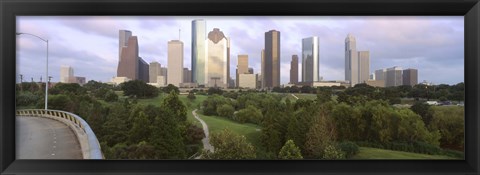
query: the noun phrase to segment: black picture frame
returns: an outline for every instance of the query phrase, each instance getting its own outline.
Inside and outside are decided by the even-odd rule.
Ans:
[[[479,0],[317,0],[206,0],[201,1],[193,0],[164,0],[160,1],[142,0],[109,0],[103,1],[85,0],[0,0],[0,7],[1,44],[0,75],[0,174],[28,174],[32,173],[45,174],[473,174],[480,174],[479,116],[480,44],[480,5]],[[464,16],[465,24],[465,125],[465,160],[393,160],[389,161],[373,160],[307,161],[248,161],[244,160],[236,161],[202,160],[162,160],[150,161],[128,160],[15,160],[15,72],[16,68],[15,57],[15,35],[16,27],[15,16],[60,16],[83,15],[93,16],[114,15],[128,16],[133,15],[188,15],[203,16],[216,15],[220,16],[231,15],[283,15],[287,16],[316,15],[338,15],[342,16],[359,15],[378,15],[387,16],[391,15],[414,16],[444,16],[453,15]]]

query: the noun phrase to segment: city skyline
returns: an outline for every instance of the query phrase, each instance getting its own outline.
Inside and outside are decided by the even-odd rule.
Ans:
[[[184,63],[183,67],[191,69],[191,22],[195,19],[205,19],[207,32],[217,27],[231,40],[229,77],[236,78],[234,69],[237,65],[237,55],[245,54],[249,56],[249,67],[254,68],[254,74],[260,73],[261,54],[264,44],[264,33],[272,30],[281,31],[281,41],[280,54],[281,84],[287,84],[290,79],[290,66],[291,56],[295,54],[300,55],[302,38],[313,36],[318,36],[322,43],[320,47],[320,75],[326,80],[344,80],[344,37],[351,32],[357,39],[357,50],[370,50],[370,73],[377,69],[396,66],[407,68],[411,67],[419,69],[419,82],[425,80],[439,84],[443,83],[454,84],[463,81],[464,58],[463,47],[463,17],[18,17],[17,31],[31,33],[41,36],[50,40],[50,70],[59,70],[61,65],[76,65],[76,72],[85,76],[89,80],[107,82],[116,75],[116,67],[118,63],[118,31],[123,29],[131,31],[138,37],[139,55],[148,63],[156,61],[162,65],[166,65],[166,42],[179,38],[184,44]],[[44,74],[44,70],[32,67],[44,64],[44,58],[36,58],[45,53],[44,45],[34,39],[23,36],[17,37],[18,74],[23,74],[25,78],[34,77]],[[59,81],[59,71],[52,71],[53,82]],[[248,22],[248,27],[242,28],[237,26],[245,26]],[[299,65],[299,73],[303,66]],[[55,25],[58,29],[50,28]],[[395,21],[394,27],[390,24]],[[373,28],[378,31],[369,30]]]

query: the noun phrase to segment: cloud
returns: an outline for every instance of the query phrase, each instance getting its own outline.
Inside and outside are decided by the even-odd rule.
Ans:
[[[22,32],[30,32],[48,39],[50,43],[51,70],[58,75],[60,64],[69,64],[74,67],[75,73],[96,80],[107,81],[116,74],[116,67],[118,63],[118,29],[128,29],[139,38],[139,54],[146,62],[157,61],[164,66],[167,62],[167,42],[179,37],[179,28],[181,28],[181,39],[184,43],[184,67],[191,68],[191,20],[196,19],[205,19],[207,23],[206,34],[214,28],[220,28],[231,41],[230,75],[234,78],[238,54],[249,54],[249,66],[254,68],[256,73],[260,73],[260,65],[261,51],[264,47],[264,33],[273,29],[281,32],[281,61],[282,83],[288,83],[291,55],[298,54],[301,63],[301,42],[304,37],[318,36],[320,40],[320,74],[327,80],[344,80],[344,41],[347,34],[352,33],[356,38],[358,50],[370,50],[371,73],[376,69],[397,66],[419,68],[419,79],[443,83],[453,84],[463,81],[464,59],[464,26],[463,17],[344,17],[340,16],[328,17],[288,17],[264,16],[258,17],[252,16],[242,17],[238,16],[226,17],[149,16],[121,17],[43,17],[39,16],[31,17],[22,16],[17,19],[17,29]],[[17,36],[17,60],[20,73],[37,77],[44,74],[43,67],[44,63],[45,47],[42,42],[28,36]]]

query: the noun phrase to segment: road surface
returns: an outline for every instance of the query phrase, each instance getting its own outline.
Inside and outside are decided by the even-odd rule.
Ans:
[[[196,109],[192,111],[192,113],[197,120],[201,122],[204,132],[205,136],[206,137],[202,139],[202,142],[204,146],[204,149],[209,151],[211,152],[215,151],[214,150],[213,146],[209,143],[209,133],[208,126],[201,118],[200,119],[196,113],[197,109]],[[199,157],[196,158],[200,158],[200,155]]]
[[[79,142],[76,136],[68,126],[58,121],[51,119],[40,117],[34,117],[16,116],[16,155],[17,159],[83,159]]]

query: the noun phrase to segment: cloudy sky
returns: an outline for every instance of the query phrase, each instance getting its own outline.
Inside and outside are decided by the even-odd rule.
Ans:
[[[179,38],[184,42],[184,67],[191,68],[191,20],[196,19],[205,19],[207,23],[207,33],[218,27],[231,41],[231,53],[230,74],[233,79],[237,62],[237,54],[249,54],[249,66],[254,68],[255,74],[260,72],[261,51],[264,47],[264,33],[273,29],[281,31],[281,84],[287,83],[289,79],[290,62],[293,54],[301,55],[301,44],[302,38],[318,36],[320,40],[320,75],[326,80],[344,80],[345,46],[345,38],[349,32],[356,37],[357,50],[370,50],[370,73],[378,69],[399,66],[403,68],[417,68],[419,73],[419,82],[426,80],[435,84],[455,84],[464,81],[464,16],[434,17],[340,17],[276,17],[272,16],[254,17],[184,17],[162,16],[110,17],[57,17],[23,16],[17,18],[17,32],[31,33],[49,40],[49,70],[54,82],[59,81],[60,66],[67,65],[74,67],[75,76],[83,76],[90,80],[107,82],[116,75],[118,60],[119,30],[129,30],[138,37],[139,55],[147,62],[157,61],[164,67],[167,63],[167,42]],[[33,36],[19,35],[17,39],[17,78],[19,83],[19,74],[23,75],[24,81],[39,80],[40,76],[45,76],[45,62],[46,44]]]

